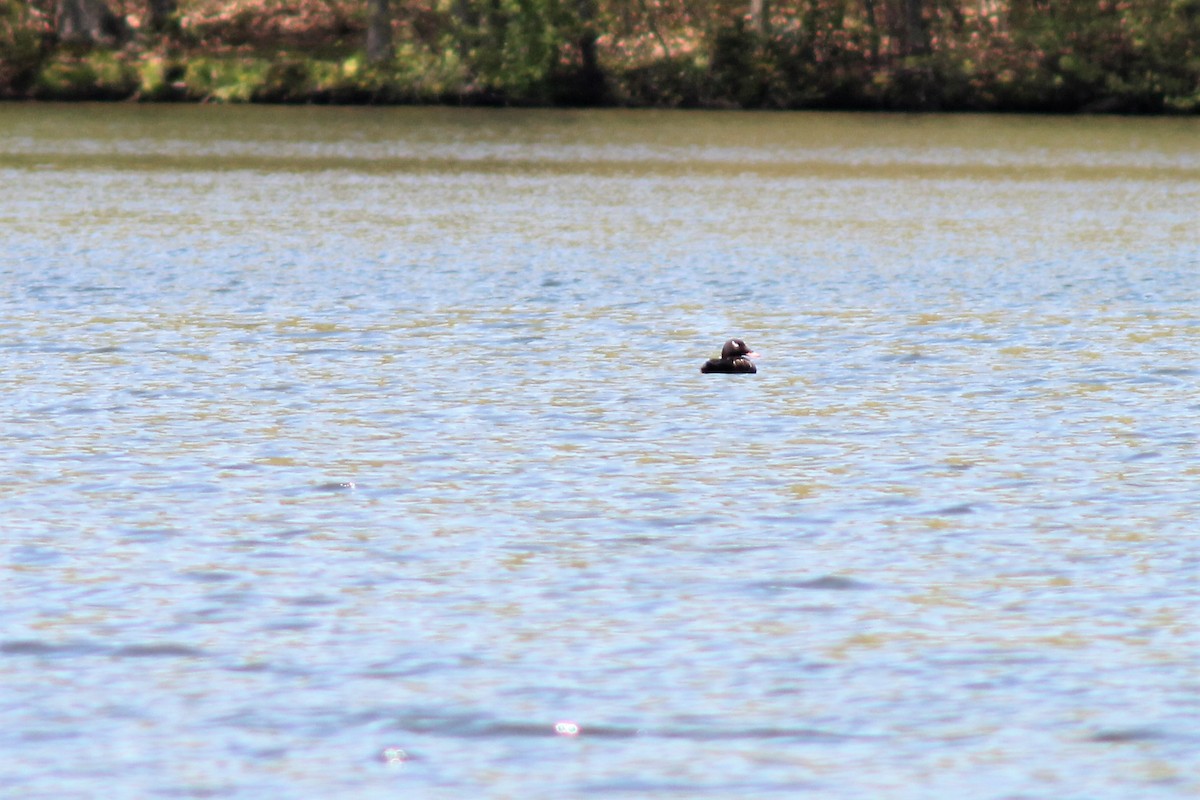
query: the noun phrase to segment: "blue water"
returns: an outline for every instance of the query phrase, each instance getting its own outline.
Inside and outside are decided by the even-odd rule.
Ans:
[[[1200,793],[1199,674],[1200,364],[1200,161],[1194,121],[475,111],[8,106],[0,108],[2,421],[0,663],[0,786],[14,798],[504,797],[1183,798]],[[697,368],[736,335],[762,353],[757,376],[702,376]]]

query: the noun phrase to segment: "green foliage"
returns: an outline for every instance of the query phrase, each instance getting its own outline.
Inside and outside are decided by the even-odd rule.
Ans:
[[[1013,38],[1013,54],[1030,53],[1028,70],[1011,83],[1017,92],[1006,100],[1034,110],[1058,111],[1085,110],[1132,112],[1156,112],[1186,109],[1200,87],[1200,62],[1196,50],[1200,37],[1200,3],[1193,0],[1148,0],[1127,6],[1114,3],[1063,0],[1031,14],[1024,6],[1016,18],[1021,24]]]
[[[482,98],[498,102],[546,102],[552,93],[550,81],[556,70],[562,49],[574,31],[573,18],[558,0],[462,0],[455,18],[458,60],[468,81],[466,89]]]
[[[0,0],[0,79],[0,97],[26,90],[32,83],[44,57],[43,34],[30,11],[29,5],[21,0]]]
[[[96,50],[77,56],[66,54],[53,58],[43,65],[31,90],[33,95],[39,99],[58,100],[90,99],[105,100],[116,100],[129,98],[136,93],[141,82],[137,68],[112,51]]]
[[[179,101],[187,98],[185,82],[186,65],[178,60],[158,54],[151,53],[146,55],[135,65],[140,79],[140,86],[136,95],[137,99],[145,101]]]
[[[373,88],[370,72],[360,68],[358,59],[341,62],[287,56],[278,58],[237,57],[191,60],[181,78],[187,97],[195,100],[234,103],[255,102],[278,103],[333,102],[365,102],[371,99]]]
[[[761,28],[747,24],[748,0],[390,0],[396,15],[394,57],[373,65],[363,58],[365,5],[361,0],[288,0],[286,15],[275,0],[180,0],[180,12],[163,32],[144,29],[120,51],[56,43],[51,32],[51,0],[0,0],[0,97],[74,98],[256,102],[579,104],[608,103],[688,107],[1155,112],[1200,113],[1200,0],[998,0],[920,0],[920,17],[905,16],[901,0],[772,0],[769,24]]]
[[[618,100],[629,106],[655,106],[671,108],[695,108],[707,105],[711,96],[706,86],[708,76],[706,64],[691,56],[684,55],[655,61],[628,69],[618,75]]]
[[[768,44],[770,92],[767,99],[770,106],[780,108],[870,107],[878,103],[876,96],[886,76],[883,71],[872,71],[868,65],[866,46],[854,46],[849,38],[831,35],[835,30],[811,22],[778,32]]]
[[[261,59],[239,58],[194,58],[188,64],[183,80],[189,98],[201,100],[239,103],[253,100],[256,92],[263,84],[271,68],[270,62]]]
[[[260,76],[257,85],[251,90],[251,99],[259,102],[282,103],[292,103],[303,102],[311,96],[315,88],[314,69],[319,63],[293,57],[285,57],[271,62]]]
[[[459,54],[450,43],[435,50],[415,46],[410,42],[400,47],[391,75],[396,85],[413,102],[438,102],[452,98],[457,90],[468,82],[468,71]]]
[[[732,25],[719,27],[713,38],[707,88],[708,97],[718,101],[722,100],[738,107],[749,108],[764,106],[769,91],[771,58],[772,52],[764,47],[763,37],[746,26],[743,20],[737,19]]]
[[[164,99],[168,92],[170,83],[169,77],[170,69],[164,59],[152,56],[147,58],[137,65],[140,87],[140,97],[147,99]]]

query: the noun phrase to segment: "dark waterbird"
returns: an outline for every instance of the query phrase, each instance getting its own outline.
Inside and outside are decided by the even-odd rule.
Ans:
[[[720,358],[709,359],[699,370],[703,373],[743,374],[757,373],[756,367],[750,359],[759,357],[759,354],[752,351],[742,339],[731,339],[725,343],[722,349]]]

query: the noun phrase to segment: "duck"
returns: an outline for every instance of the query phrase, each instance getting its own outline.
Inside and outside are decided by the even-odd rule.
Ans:
[[[750,359],[759,357],[758,353],[752,351],[743,340],[734,338],[726,342],[722,348],[721,357],[710,359],[699,369],[703,373],[740,374],[752,374],[757,372],[756,366]]]

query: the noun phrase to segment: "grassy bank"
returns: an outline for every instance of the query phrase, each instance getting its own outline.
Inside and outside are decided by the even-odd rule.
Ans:
[[[774,3],[757,19],[743,2],[594,2],[587,0],[517,0],[392,3],[386,56],[368,61],[365,51],[368,21],[366,0],[181,0],[167,24],[152,33],[140,0],[109,4],[120,25],[90,40],[68,40],[56,31],[56,0],[0,0],[0,97],[9,99],[307,103],[443,103],[537,105],[602,105],[727,108],[941,110],[1064,112],[1189,113],[1200,111],[1200,0],[951,2],[947,0],[853,0]]]

